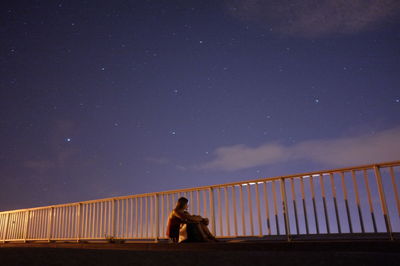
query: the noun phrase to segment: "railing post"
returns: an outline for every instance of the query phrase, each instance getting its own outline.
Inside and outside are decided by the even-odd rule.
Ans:
[[[28,242],[27,241],[28,231],[29,222],[30,210],[29,210],[24,213],[26,213],[26,217],[24,229],[24,243]]]
[[[81,203],[78,203],[76,210],[76,235],[77,241],[79,244],[80,240],[80,236],[81,222]]]
[[[3,243],[7,242],[6,241],[7,233],[8,229],[9,219],[10,213],[7,213],[7,216],[5,225],[5,229],[3,233]]]
[[[156,193],[154,197],[155,203],[155,224],[154,222],[155,230],[155,242],[158,242],[159,238],[160,227],[159,224],[159,207],[158,196]]]
[[[283,208],[283,212],[285,223],[285,231],[287,236],[287,240],[290,241],[291,241],[290,233],[290,229],[288,213],[287,201],[285,183],[285,179],[283,178],[281,178],[281,191]]]
[[[375,175],[377,183],[381,206],[384,217],[386,228],[391,240],[393,240],[393,238],[391,226],[390,219],[387,207],[384,190],[382,182],[382,178],[380,172],[379,166],[377,165],[374,166]]]
[[[48,218],[48,222],[47,235],[48,242],[52,241],[51,240],[51,231],[53,220],[53,214],[54,208],[52,207],[51,206],[50,211]]]
[[[112,200],[111,218],[111,236],[109,236],[113,239],[115,236],[115,199]]]
[[[215,214],[214,201],[214,197],[213,188],[211,187],[209,188],[210,200],[210,213],[211,231],[214,236],[216,234],[215,225]]]

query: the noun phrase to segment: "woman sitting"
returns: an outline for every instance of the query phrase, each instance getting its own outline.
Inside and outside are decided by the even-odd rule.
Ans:
[[[196,215],[192,215],[187,211],[188,207],[188,200],[184,197],[178,198],[178,200],[175,208],[169,216],[167,228],[167,235],[174,243],[189,242],[200,242],[217,241],[207,227],[209,220],[200,216]]]

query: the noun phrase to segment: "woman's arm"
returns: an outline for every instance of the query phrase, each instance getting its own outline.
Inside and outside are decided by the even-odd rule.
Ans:
[[[191,215],[186,211],[180,211],[174,210],[174,214],[179,218],[186,223],[189,222],[202,222],[203,218],[200,216],[195,215]]]

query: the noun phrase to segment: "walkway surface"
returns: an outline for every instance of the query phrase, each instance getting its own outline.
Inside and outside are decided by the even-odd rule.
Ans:
[[[0,257],[1,265],[97,265],[115,265],[119,266],[126,265],[188,265],[192,266],[201,265],[300,265],[304,266],[311,265],[398,265],[400,258],[400,241],[341,241],[329,242],[325,241],[281,242],[233,242],[172,244],[168,243],[134,243],[126,244],[90,243],[81,244],[73,243],[40,243],[34,244],[12,243],[0,244]]]

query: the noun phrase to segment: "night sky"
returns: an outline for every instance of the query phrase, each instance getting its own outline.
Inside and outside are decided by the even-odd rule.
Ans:
[[[200,1],[183,0],[147,1],[0,1],[0,210],[24,208],[101,198],[224,183],[250,179],[396,160],[400,160],[400,2],[395,0],[259,1],[255,0],[229,1],[204,0]]]

